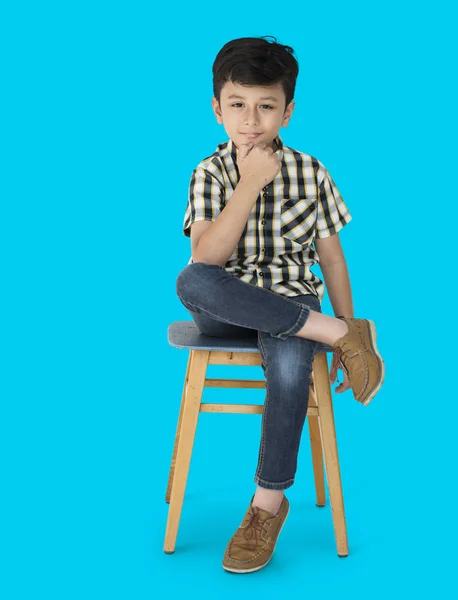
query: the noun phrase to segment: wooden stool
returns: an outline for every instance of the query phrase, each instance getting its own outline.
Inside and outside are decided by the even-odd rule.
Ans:
[[[190,350],[166,495],[166,501],[169,505],[164,548],[165,553],[174,553],[199,412],[256,414],[263,412],[263,406],[251,404],[208,404],[201,402],[204,387],[235,388],[265,388],[265,380],[206,379],[206,372],[208,364],[247,366],[261,366],[262,358],[257,346],[256,338],[235,339],[210,337],[201,334],[193,321],[172,322],[168,330],[168,341],[173,347]],[[326,504],[324,480],[323,455],[325,464],[338,556],[348,556],[348,546],[342,489],[326,352],[333,352],[330,346],[320,344],[314,359],[307,415],[308,419],[317,503],[320,508]]]

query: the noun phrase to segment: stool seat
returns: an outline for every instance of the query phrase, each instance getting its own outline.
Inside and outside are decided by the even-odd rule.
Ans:
[[[259,352],[257,341],[257,336],[236,338],[224,337],[214,337],[205,335],[200,332],[194,321],[187,320],[173,322],[168,329],[168,341],[171,346],[181,349],[196,350],[202,350],[226,352],[250,352],[255,353]],[[332,347],[326,344],[320,343],[316,353],[332,353]]]

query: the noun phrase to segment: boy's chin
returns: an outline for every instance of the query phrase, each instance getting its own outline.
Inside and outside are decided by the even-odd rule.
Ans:
[[[242,145],[246,145],[252,142],[254,146],[260,143],[266,143],[266,141],[265,140],[259,141],[256,139],[252,140],[248,139],[244,142],[239,140],[237,141],[232,138],[231,139],[237,150],[239,150]],[[275,142],[275,140],[274,140],[267,142],[267,147],[272,147],[274,151],[276,150],[277,146]]]

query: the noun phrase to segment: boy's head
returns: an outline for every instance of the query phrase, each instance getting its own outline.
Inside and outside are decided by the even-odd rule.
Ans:
[[[294,108],[293,98],[299,68],[291,47],[278,44],[274,38],[274,43],[262,38],[242,38],[230,41],[220,50],[213,64],[213,92],[212,105],[218,123],[223,124],[228,135],[238,148],[242,144],[264,142],[271,146],[281,126],[286,127]],[[260,133],[257,138],[246,136],[252,133]]]

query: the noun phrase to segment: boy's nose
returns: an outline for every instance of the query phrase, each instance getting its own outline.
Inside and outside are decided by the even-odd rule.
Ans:
[[[246,125],[254,124],[254,125],[258,124],[259,119],[256,113],[250,113],[246,115],[244,120]]]

